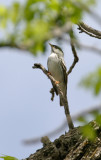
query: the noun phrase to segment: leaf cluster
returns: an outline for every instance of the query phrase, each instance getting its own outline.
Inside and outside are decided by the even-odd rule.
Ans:
[[[60,29],[68,22],[72,23],[73,24],[77,24],[83,17],[83,13],[85,12],[89,12],[89,8],[90,6],[95,4],[95,0],[44,0],[26,0],[24,4],[21,4],[17,2],[13,3],[12,5],[7,7],[3,6],[0,6],[0,28],[1,26],[4,30],[5,36],[6,37],[3,42],[3,40],[0,42],[10,44],[20,46],[20,48],[24,48],[24,49],[29,51],[34,54],[38,53],[39,52],[44,52],[46,48],[46,45],[45,45],[47,41],[53,38],[56,38],[53,33],[54,29],[60,28]]]
[[[98,96],[101,92],[101,67],[98,67],[97,70],[92,73],[91,73],[82,80],[81,79],[80,85],[86,88],[86,89],[90,89],[93,93],[94,95]]]
[[[96,115],[95,121],[98,126],[96,128],[95,130],[92,125],[88,123],[89,124],[84,125],[81,129],[81,131],[84,137],[88,138],[90,141],[94,141],[97,136],[98,132],[97,128],[98,130],[98,127],[101,129],[101,114],[97,114],[99,115]]]

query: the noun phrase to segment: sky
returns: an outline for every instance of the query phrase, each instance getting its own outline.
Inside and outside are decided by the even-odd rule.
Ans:
[[[42,143],[35,145],[26,146],[23,144],[23,140],[34,138],[38,136],[42,136],[51,131],[55,129],[61,125],[65,119],[64,108],[59,106],[59,100],[57,96],[52,103],[50,99],[51,97],[49,91],[51,87],[51,84],[48,78],[43,74],[41,70],[33,70],[32,67],[34,63],[42,63],[47,68],[47,59],[50,54],[50,47],[47,41],[47,52],[43,55],[38,55],[38,57],[34,57],[29,53],[24,51],[20,51],[16,49],[6,48],[0,48],[0,114],[0,155],[4,154],[7,155],[13,156],[20,159],[28,157],[29,155],[33,153],[38,149],[42,147]],[[91,51],[84,50],[82,51],[79,50],[78,53],[79,58],[79,62],[74,69],[69,77],[68,84],[68,98],[70,110],[72,116],[81,112],[82,111],[101,103],[100,97],[96,98],[92,95],[90,91],[86,91],[86,90],[78,86],[78,84],[83,77],[96,69],[101,63],[101,56]],[[100,42],[84,34],[79,34],[76,25],[75,29],[79,38],[82,43],[94,45],[99,48]],[[71,50],[69,44],[64,43],[61,46],[65,54],[65,61],[68,69],[74,59],[73,58]],[[95,28],[100,29],[100,25],[96,22],[96,25],[94,19],[87,15],[86,14],[83,21]],[[8,5],[14,0],[3,1],[5,0],[0,0],[0,4]],[[57,135],[50,139],[53,140],[57,137],[61,136],[59,135],[66,133],[64,132],[69,130],[66,128]],[[101,5],[99,5],[95,11],[99,12],[101,9]],[[49,42],[57,44],[53,39]]]

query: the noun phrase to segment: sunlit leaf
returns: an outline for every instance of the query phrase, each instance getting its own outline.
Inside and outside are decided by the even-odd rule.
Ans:
[[[100,114],[96,116],[96,121],[101,127],[101,114]]]
[[[91,73],[82,80],[81,79],[80,85],[85,87],[86,89],[90,89],[93,93],[95,95],[99,95],[101,92],[101,67],[99,67],[95,72]]]
[[[78,121],[83,123],[87,123],[87,121],[85,117],[81,116],[82,117],[78,117],[77,120]]]
[[[91,127],[88,123],[87,125],[83,126],[81,130],[83,134],[83,136],[88,138],[89,140],[93,141],[96,137],[96,133],[92,126]]]
[[[7,15],[7,8],[5,6],[1,6],[0,4],[0,16],[3,16]]]
[[[19,160],[17,158],[5,155],[1,156],[0,157],[1,158],[5,160]]]

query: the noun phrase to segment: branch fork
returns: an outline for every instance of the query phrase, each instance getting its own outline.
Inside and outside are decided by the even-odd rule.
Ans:
[[[64,98],[64,96],[60,88],[58,83],[56,83],[56,81],[52,75],[50,74],[49,73],[45,68],[46,67],[41,66],[43,65],[39,63],[35,63],[33,67],[31,68],[36,69],[41,69],[43,72],[51,81],[57,89],[59,95],[62,99],[63,104],[65,112],[66,118],[67,118],[67,122],[69,127],[69,129],[73,129],[74,127],[70,113],[69,108],[69,106],[67,98]],[[71,73],[75,65],[78,61],[79,60],[74,46],[72,40],[71,42],[71,46],[74,57],[74,61],[69,70],[67,73],[67,76]],[[53,102],[54,96],[54,92],[55,92],[53,88],[50,90],[50,92],[52,95],[51,99]]]

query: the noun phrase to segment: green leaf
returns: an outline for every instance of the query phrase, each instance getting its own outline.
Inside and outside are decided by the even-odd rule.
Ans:
[[[5,155],[4,156],[0,156],[0,158],[3,158],[5,160],[19,160],[17,158]]]
[[[78,84],[81,86],[85,87],[85,88],[90,90],[94,93],[93,94],[97,96],[98,95],[101,93],[101,67],[100,67],[96,69],[96,72],[95,70],[92,74],[91,72],[88,76],[85,77],[87,78],[82,79],[80,83]]]
[[[7,14],[7,8],[4,6],[0,5],[0,16],[6,16]]]
[[[21,12],[20,11],[21,7],[20,9],[20,4],[16,2],[14,3],[13,3],[12,7],[9,8],[9,18],[10,18],[12,22],[16,24],[20,19],[21,15],[20,16]]]
[[[92,126],[91,127],[88,123],[87,125],[83,126],[81,130],[83,134],[83,136],[87,138],[92,141],[96,138],[96,133]]]
[[[85,117],[81,116],[82,117],[78,117],[77,120],[78,121],[83,123],[87,123],[87,121]]]
[[[1,28],[5,28],[7,23],[7,8],[6,10],[5,6],[0,6],[0,26]]]
[[[96,116],[96,121],[101,127],[101,114],[100,114]]]

